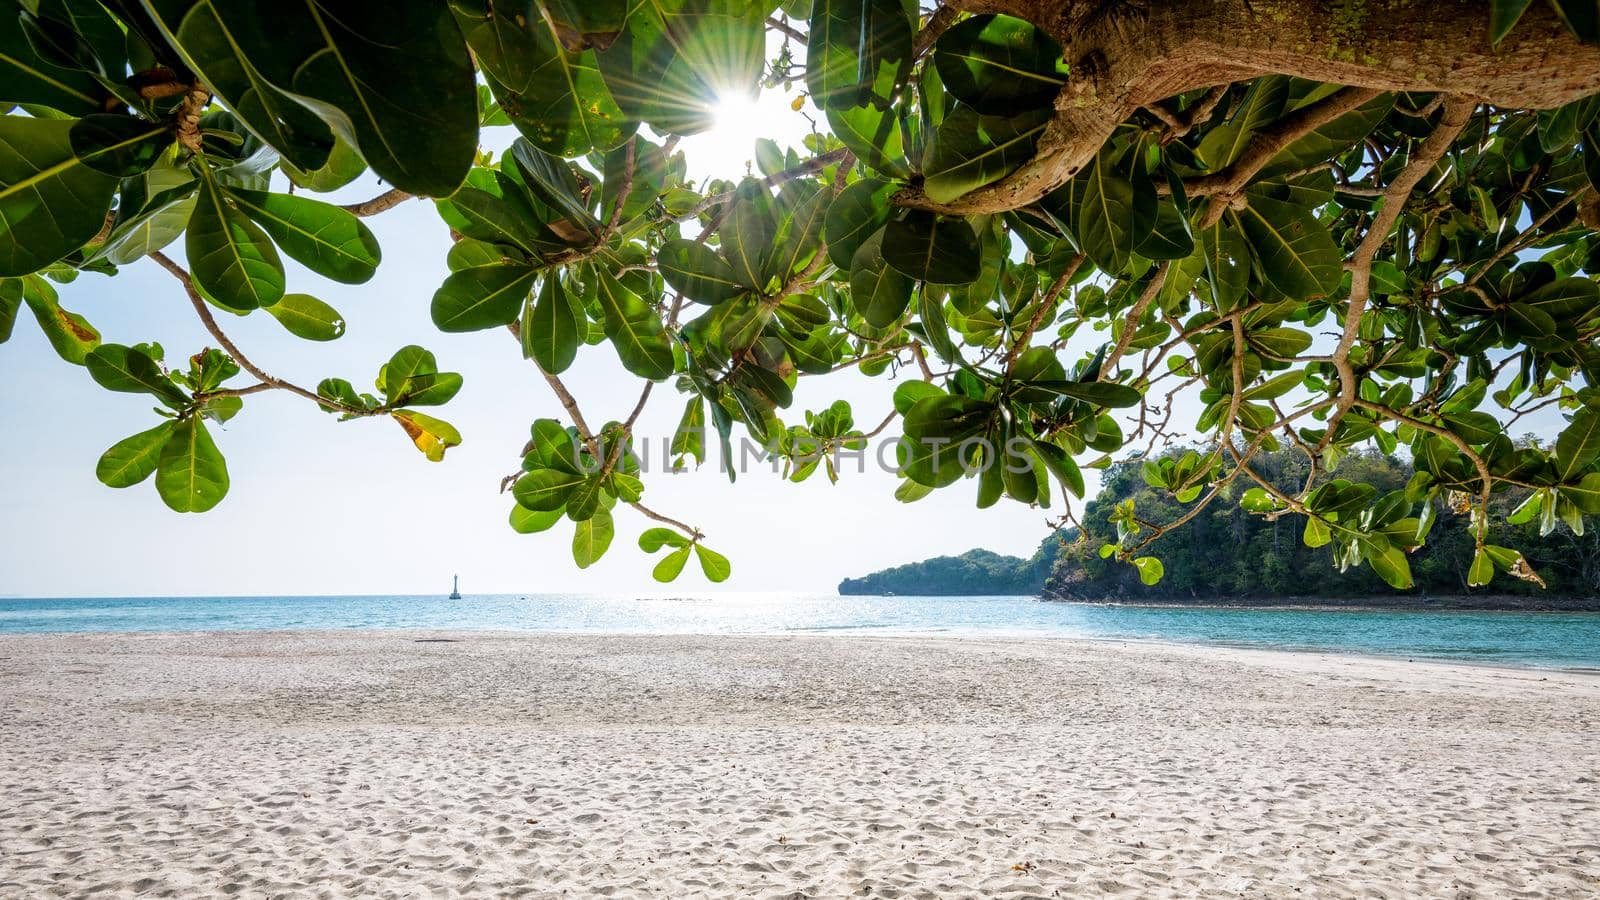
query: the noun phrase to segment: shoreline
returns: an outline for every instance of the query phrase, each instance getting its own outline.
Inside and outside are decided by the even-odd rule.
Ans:
[[[972,896],[1288,894],[1311,883],[1328,896],[1582,894],[1600,887],[1600,846],[1589,825],[1600,816],[1591,725],[1600,718],[1600,675],[1284,651],[1078,639],[863,636],[606,636],[446,629],[0,635],[0,846],[0,894],[350,895],[594,895],[695,897]]]
[[[1600,666],[1418,654],[1388,653],[1366,649],[1309,645],[1272,645],[1242,641],[1084,635],[1062,632],[994,629],[905,630],[861,627],[819,630],[716,632],[575,631],[458,626],[444,628],[404,627],[325,627],[187,630],[0,631],[0,649],[8,638],[44,638],[107,637],[242,638],[264,635],[299,637],[358,635],[398,639],[411,635],[458,635],[462,636],[430,639],[443,643],[457,643],[471,638],[486,638],[714,639],[915,640],[942,642],[975,642],[1103,645],[1113,647],[1147,647],[1314,657],[1477,669],[1600,676]],[[1350,608],[1295,607],[1309,611],[1381,611]],[[1141,604],[1100,603],[1083,605],[1108,606],[1145,606]],[[418,642],[429,642],[428,638],[412,638]]]

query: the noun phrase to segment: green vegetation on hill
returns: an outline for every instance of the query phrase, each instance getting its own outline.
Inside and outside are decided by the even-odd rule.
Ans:
[[[957,556],[944,556],[890,568],[858,578],[847,578],[840,583],[838,590],[843,595],[903,594],[914,595],[1036,595],[1042,590],[1061,550],[1062,541],[1052,534],[1044,540],[1029,560],[977,548]]]
[[[1116,463],[1107,470],[1102,490],[1080,515],[1085,537],[1065,547],[1044,586],[1044,595],[1063,600],[1308,597],[1313,598],[1372,597],[1383,601],[1397,593],[1367,566],[1336,569],[1332,558],[1337,541],[1313,548],[1302,541],[1306,517],[1291,512],[1274,517],[1251,513],[1240,504],[1246,489],[1241,484],[1164,537],[1159,548],[1166,575],[1155,585],[1142,584],[1137,568],[1099,555],[1101,546],[1118,541],[1116,527],[1110,520],[1116,508],[1131,501],[1134,516],[1143,521],[1174,521],[1193,505],[1179,502],[1171,491],[1150,486],[1143,476],[1144,460]],[[1517,546],[1546,587],[1533,580],[1497,579],[1491,588],[1468,586],[1475,546],[1464,516],[1454,511],[1447,495],[1430,501],[1437,516],[1422,545],[1409,555],[1414,595],[1516,595],[1555,599],[1600,595],[1600,533],[1551,518],[1508,524],[1530,493],[1524,488],[1509,487],[1491,497],[1488,544]],[[1331,477],[1375,487],[1377,497],[1405,489],[1414,472],[1408,461],[1367,449],[1342,458]],[[1308,457],[1293,449],[1260,454],[1251,464],[1256,472],[1287,493],[1298,492],[1307,481]],[[1179,450],[1164,456],[1178,460],[1188,451]]]

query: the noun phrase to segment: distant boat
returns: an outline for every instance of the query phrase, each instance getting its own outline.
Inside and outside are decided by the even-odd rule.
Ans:
[[[459,592],[459,576],[455,575],[453,578],[453,587],[448,599],[456,600],[461,599],[461,595]]]

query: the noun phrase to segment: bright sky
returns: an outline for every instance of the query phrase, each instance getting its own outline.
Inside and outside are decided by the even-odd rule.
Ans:
[[[266,371],[307,386],[334,375],[366,388],[395,349],[416,342],[435,352],[443,370],[463,372],[466,387],[437,413],[459,427],[465,441],[438,464],[426,462],[394,422],[380,419],[340,423],[302,399],[278,392],[249,397],[240,416],[213,432],[228,461],[232,490],[217,510],[201,515],[174,514],[162,504],[150,482],[123,491],[103,487],[93,475],[98,456],[115,441],[158,423],[149,398],[107,392],[54,355],[25,309],[0,354],[0,416],[10,435],[0,449],[0,594],[25,596],[424,593],[445,591],[454,572],[470,592],[704,591],[711,587],[692,563],[674,585],[660,586],[649,577],[656,558],[637,550],[637,535],[652,524],[630,510],[618,510],[616,539],[608,555],[585,572],[570,558],[571,523],[534,536],[516,535],[505,523],[512,499],[498,493],[500,478],[514,471],[533,418],[565,416],[539,375],[502,330],[450,336],[436,331],[427,314],[431,295],[446,275],[446,228],[428,203],[415,200],[368,221],[381,242],[385,260],[372,282],[354,287],[332,283],[288,261],[290,290],[310,293],[334,305],[348,320],[347,334],[321,345],[290,337],[267,315],[217,316],[230,336]],[[735,487],[710,467],[695,473],[648,476],[645,502],[702,528],[708,546],[731,557],[733,577],[715,589],[832,591],[842,577],[979,546],[1026,556],[1044,536],[1049,512],[1006,502],[978,512],[970,482],[909,505],[894,500],[895,477],[869,469],[832,485],[820,474],[797,486],[763,470],[743,476]],[[174,361],[212,345],[173,278],[145,259],[108,278],[90,273],[59,289],[64,306],[87,316],[109,342],[159,341]],[[724,109],[715,131],[680,142],[696,177],[742,175],[759,136],[797,147],[811,123],[789,107],[790,95],[774,91]],[[609,345],[584,348],[565,378],[593,423],[626,417],[641,383],[622,369]],[[893,382],[843,373],[829,378],[803,379],[786,421],[841,397],[853,403],[858,424],[870,430],[888,413]],[[683,397],[658,389],[636,433],[669,436],[683,409]],[[365,199],[383,188],[368,179],[327,198],[337,203]],[[515,135],[502,128],[485,143],[506,145]],[[181,240],[167,251],[181,257]]]

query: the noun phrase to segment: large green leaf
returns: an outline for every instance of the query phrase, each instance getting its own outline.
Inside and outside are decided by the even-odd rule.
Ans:
[[[1315,129],[1292,143],[1271,160],[1262,170],[1259,177],[1265,178],[1301,170],[1337,156],[1364,138],[1394,107],[1394,94],[1382,94],[1358,108]]]
[[[784,282],[803,271],[819,251],[825,215],[833,195],[832,191],[807,183],[787,184],[780,192],[776,202],[778,226],[764,264],[765,272]]]
[[[539,271],[531,266],[502,264],[473,267],[452,273],[434,294],[430,310],[433,322],[440,330],[448,332],[468,332],[507,325],[516,319]]]
[[[493,0],[480,9],[466,9],[464,3],[450,5],[497,101],[521,134],[545,152],[571,158],[596,149],[605,150],[623,143],[636,129],[638,123],[622,114],[601,76],[595,51],[568,52],[562,45],[550,19],[534,4]]]
[[[522,326],[524,355],[535,360],[544,372],[558,374],[566,370],[574,360],[579,346],[587,334],[587,320],[582,311],[569,297],[560,279],[554,272],[544,278],[536,303],[526,303]]]
[[[72,149],[70,134],[74,122],[8,115],[0,118],[0,277],[25,275],[37,271],[82,246],[104,227],[118,180],[87,165]]]
[[[863,178],[847,186],[830,204],[824,219],[823,235],[831,262],[841,269],[849,268],[856,251],[870,236],[879,231],[889,220],[894,210],[888,201],[897,188],[893,183],[876,178]]]
[[[303,293],[287,293],[276,303],[265,309],[291,334],[306,340],[323,342],[337,339],[345,332],[346,324],[341,314],[335,309],[321,300]]]
[[[657,253],[657,267],[668,285],[689,299],[708,304],[717,304],[747,292],[749,288],[742,284],[730,264],[714,251],[698,242],[675,238],[665,243]]]
[[[807,51],[806,79],[813,101],[822,108],[849,108],[875,97],[885,101],[892,98],[899,83],[904,80],[912,62],[913,25],[901,0],[812,0]]]
[[[710,550],[696,542],[693,547],[703,573],[708,580],[718,583],[725,581],[731,574],[731,565],[725,556]]]
[[[104,174],[122,178],[135,176],[148,170],[174,141],[170,126],[127,115],[97,114],[83,117],[73,124],[69,132],[69,142],[75,155],[86,165]]]
[[[266,4],[245,0],[146,0],[146,4],[210,85],[226,74],[222,94],[260,136],[303,169],[319,169],[327,159],[291,153],[299,138],[316,130],[291,108],[310,108],[338,135],[356,147],[374,171],[393,186],[412,193],[437,197],[452,194],[470,167],[477,148],[476,88],[473,65],[447,4],[426,0],[348,0],[332,9],[315,0],[292,0]],[[286,132],[286,120],[294,115],[296,127]],[[309,142],[331,149],[331,140]],[[267,108],[259,115],[252,103]]]
[[[198,200],[186,233],[186,253],[194,280],[208,297],[224,307],[237,311],[248,311],[277,302],[285,292],[285,274],[278,252],[266,233],[242,213],[227,203],[214,178],[208,176],[201,180]]]
[[[262,227],[285,253],[311,270],[335,281],[348,284],[364,283],[374,275],[381,258],[381,251],[374,235],[358,218],[342,208],[310,198],[268,192],[233,189],[228,191],[238,208]]]
[[[216,446],[200,416],[192,416],[172,424],[172,431],[160,454],[155,483],[159,494],[168,507],[178,512],[205,512],[216,506],[229,490],[229,478],[224,458]]]
[[[5,343],[12,335],[16,317],[23,300],[23,280],[15,278],[0,279],[0,344]]]
[[[517,248],[528,254],[536,255],[558,249],[561,245],[558,239],[536,218],[525,199],[499,196],[473,186],[464,186],[446,201],[437,201],[443,215],[446,209],[454,215],[448,219],[465,236],[484,242]]]
[[[1102,151],[1076,180],[1076,207],[1073,213],[1080,249],[1101,269],[1112,275],[1120,275],[1126,270],[1134,250],[1154,227],[1157,213],[1155,191],[1137,188],[1132,180],[1116,166],[1107,151]]]
[[[957,99],[984,114],[1006,116],[1031,111],[1048,110],[1068,75],[1060,44],[1027,21],[1003,15],[977,15],[956,24],[943,34],[935,45],[934,62],[945,87]]]
[[[882,236],[882,256],[890,265],[912,279],[940,284],[963,284],[975,281],[981,272],[982,252],[977,236],[966,220],[958,217],[942,217],[926,212],[913,210],[886,225]]]
[[[906,164],[899,107],[874,98],[855,106],[843,107],[828,107],[825,112],[831,132],[868,168],[889,178],[905,179],[911,176]]]
[[[1556,470],[1561,481],[1572,481],[1592,466],[1596,459],[1600,459],[1600,413],[1590,407],[1583,407],[1575,413],[1570,423],[1557,438],[1555,448]]]
[[[572,546],[574,560],[580,569],[591,565],[602,557],[611,544],[615,532],[613,518],[610,512],[604,509],[598,509],[591,517],[577,523]]]
[[[736,190],[731,201],[733,205],[725,224],[718,233],[722,243],[722,249],[739,281],[752,290],[764,291],[770,276],[766,271],[767,258],[774,242],[777,230],[776,215],[768,189],[758,179],[746,178]]]
[[[615,102],[627,117],[648,122],[658,133],[688,135],[704,131],[713,125],[716,105],[721,98],[737,94],[754,96],[764,69],[766,5],[743,0],[630,0],[625,26],[612,45],[598,56],[599,68]]]
[[[1342,266],[1343,258],[1327,227],[1321,224],[1309,210],[1279,200],[1252,194],[1247,207],[1230,213],[1249,242],[1263,279],[1285,297],[1298,300],[1329,295],[1338,289],[1343,273]]]
[[[115,488],[126,488],[142,482],[157,470],[163,449],[172,435],[175,427],[174,422],[166,421],[149,430],[133,435],[118,442],[102,454],[96,465],[96,477],[105,485]]]
[[[670,339],[656,311],[618,281],[601,265],[592,270],[597,281],[597,294],[604,318],[604,330],[625,368],[641,377],[657,381],[673,374],[674,364]]]
[[[20,6],[12,0],[0,3],[0,110],[12,104],[36,104],[54,109],[69,115],[84,115],[104,111],[106,92],[97,80],[85,71],[58,67],[42,58],[28,40],[23,28]]]
[[[948,202],[975,189],[999,180],[1033,157],[1038,140],[1054,113],[1049,107],[1010,117],[980,115],[975,108],[962,104],[947,114],[928,147],[923,160],[924,190],[929,198],[938,202]]]
[[[127,393],[149,393],[174,409],[181,409],[188,403],[188,398],[157,364],[155,360],[142,349],[115,344],[103,343],[86,356],[85,365],[91,377],[100,385],[108,390]]]
[[[561,509],[575,490],[586,481],[582,473],[545,468],[534,470],[520,477],[513,486],[513,494],[521,506],[534,511],[553,511]]]
[[[148,170],[136,177],[123,180],[115,221],[106,240],[94,254],[115,265],[125,265],[163,248],[179,237],[187,226],[197,201],[196,178],[187,166],[177,164],[179,148],[174,145]]]
[[[905,312],[910,302],[914,281],[887,263],[882,252],[883,231],[878,231],[860,245],[850,265],[851,299],[857,310],[873,327],[884,328],[893,325]]]
[[[61,307],[54,288],[40,276],[29,276],[21,280],[23,297],[52,347],[63,360],[76,364],[84,364],[88,354],[100,344],[100,334],[84,317]]]

